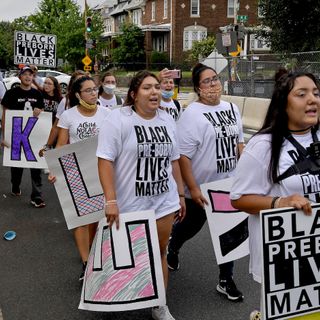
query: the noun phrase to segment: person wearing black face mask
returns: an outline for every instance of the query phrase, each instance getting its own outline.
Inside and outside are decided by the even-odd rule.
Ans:
[[[122,105],[124,101],[121,97],[115,94],[116,86],[116,80],[115,76],[111,73],[107,72],[102,76],[101,83],[99,90],[99,102],[101,106],[112,108]]]

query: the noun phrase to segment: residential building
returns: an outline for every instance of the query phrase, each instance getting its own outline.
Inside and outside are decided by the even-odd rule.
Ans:
[[[246,19],[245,25],[252,26],[257,25],[258,21],[258,1],[254,0],[108,0],[98,7],[105,20],[105,31],[102,36],[112,43],[112,39],[120,32],[120,27],[123,22],[131,22],[139,26],[145,33],[145,49],[147,60],[149,63],[152,51],[165,52],[168,56],[170,61],[174,64],[180,64],[185,58],[186,52],[192,48],[193,42],[204,39],[210,35],[214,35],[219,31],[219,27],[235,23],[236,20],[235,15],[242,16]],[[249,51],[251,47],[260,49],[263,44],[251,37],[246,36],[245,43],[247,43]],[[237,8],[236,10],[234,5],[238,2],[240,3]]]

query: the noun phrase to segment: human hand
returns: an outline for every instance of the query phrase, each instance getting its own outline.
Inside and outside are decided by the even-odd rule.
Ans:
[[[162,69],[159,73],[159,77],[160,81],[164,79],[168,79],[172,78],[171,70],[167,69],[169,68],[166,68]]]
[[[112,226],[114,222],[116,224],[116,228],[118,231],[119,227],[119,212],[118,208],[117,203],[109,203],[108,205],[108,200],[105,206],[105,214],[107,218],[107,224],[108,222],[110,229]]]
[[[56,182],[56,177],[52,175],[49,173],[48,177],[48,181],[52,184]]]
[[[33,112],[33,116],[36,117],[38,117],[43,110],[38,108],[34,108]]]
[[[293,207],[297,209],[301,210],[307,215],[311,215],[312,213],[312,209],[311,204],[309,200],[303,196],[298,194],[293,194],[293,195],[286,197],[281,197],[278,203],[278,204],[277,208],[282,207]]]
[[[193,201],[203,208],[204,208],[205,205],[208,205],[208,203],[205,197],[203,196],[199,187],[195,187],[195,188],[189,190]]]
[[[186,208],[185,199],[184,197],[180,197],[180,208],[175,218],[175,221],[179,221],[180,222],[185,218],[186,214]]]
[[[9,148],[10,147],[9,143],[4,140],[1,141],[1,146],[4,147]]]

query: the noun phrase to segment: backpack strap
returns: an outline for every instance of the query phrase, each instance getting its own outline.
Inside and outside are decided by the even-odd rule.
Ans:
[[[122,98],[120,96],[116,95],[116,101],[117,105],[122,105]]]
[[[180,114],[181,106],[178,100],[174,99],[173,100],[173,101],[178,110],[178,111]]]

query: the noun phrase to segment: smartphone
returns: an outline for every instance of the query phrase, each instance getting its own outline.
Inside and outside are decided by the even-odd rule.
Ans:
[[[180,79],[181,77],[181,70],[175,69],[173,70],[169,70],[171,74],[171,77],[174,79]]]

